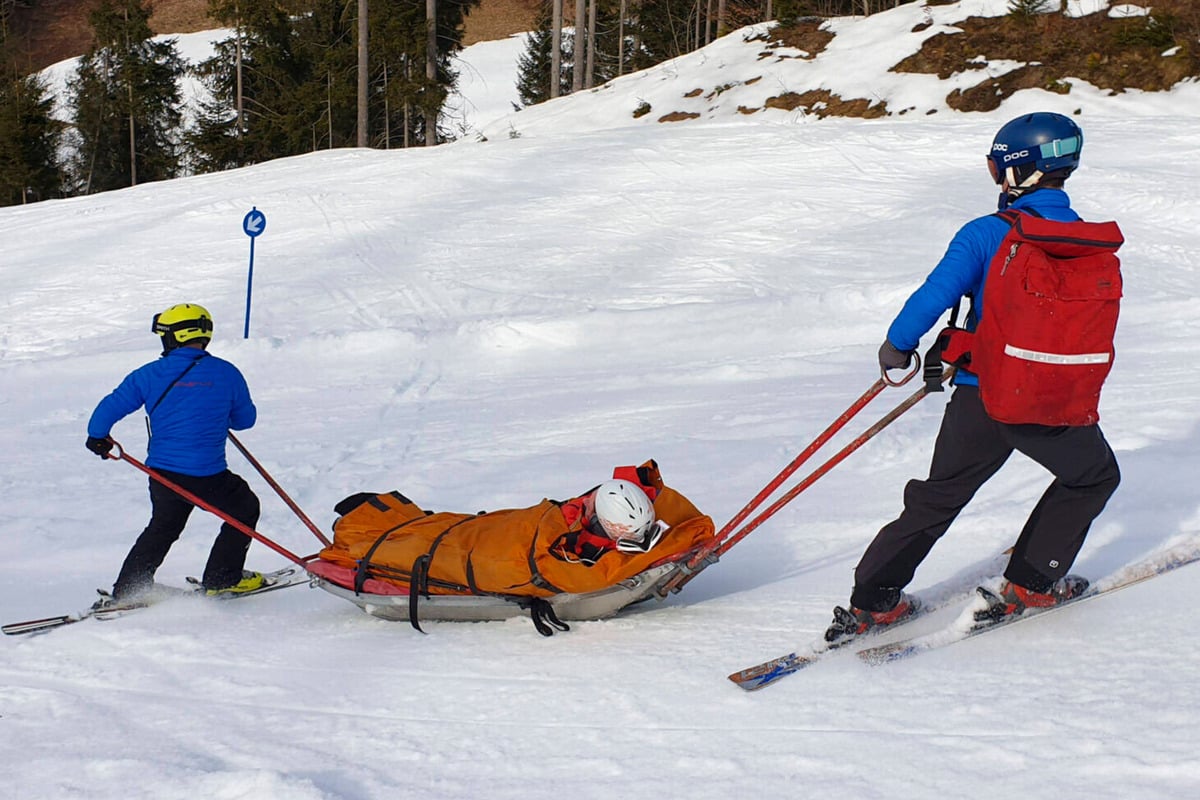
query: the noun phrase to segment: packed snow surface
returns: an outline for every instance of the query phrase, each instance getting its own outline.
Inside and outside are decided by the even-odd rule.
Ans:
[[[588,490],[618,466],[656,458],[666,479],[721,525],[877,379],[875,352],[891,319],[962,223],[995,207],[983,157],[999,124],[1033,108],[1077,114],[1088,142],[1069,193],[1085,218],[1121,222],[1125,289],[1116,365],[1102,398],[1102,425],[1121,462],[1124,482],[1086,542],[1074,571],[1102,581],[1137,562],[1200,546],[1198,413],[1200,108],[1194,83],[1164,94],[1105,94],[1078,81],[1069,96],[1027,90],[988,115],[945,110],[950,83],[877,71],[915,47],[908,7],[837,26],[871,44],[870,57],[839,61],[840,78],[937,111],[871,121],[731,112],[676,125],[631,118],[645,88],[673,78],[675,90],[717,86],[716,67],[750,78],[758,46],[745,30],[675,64],[509,116],[512,69],[488,47],[470,108],[497,113],[459,143],[422,151],[333,151],[84,198],[0,210],[0,538],[0,612],[5,623],[82,609],[110,581],[149,513],[144,475],[84,450],[85,424],[97,400],[157,351],[150,316],[175,302],[201,302],[217,319],[212,351],[244,370],[261,416],[240,439],[324,530],[337,500],[354,492],[398,489],[425,507],[462,512],[527,505]],[[0,640],[0,786],[20,800],[251,798],[370,800],[377,798],[921,798],[988,797],[1188,798],[1200,795],[1200,649],[1194,635],[1196,565],[1111,596],[886,667],[871,668],[840,655],[754,695],[726,681],[727,673],[813,642],[850,591],[853,565],[878,528],[898,512],[905,480],[924,475],[946,394],[920,402],[674,596],[543,639],[528,621],[425,624],[427,634],[372,617],[333,595],[305,586],[228,604],[180,598],[119,620]],[[992,579],[1049,476],[1018,455],[979,493],[909,587],[936,597]],[[265,505],[260,530],[299,554],[320,545],[232,447],[230,467],[250,479]],[[201,569],[217,523],[198,511],[158,574],[176,586]],[[796,476],[797,480],[913,391],[889,388]],[[268,218],[255,250],[249,339],[245,337],[249,245],[240,221],[255,206]],[[145,423],[134,414],[113,431],[132,456],[145,455]],[[274,570],[284,559],[255,544],[248,566]],[[953,625],[961,604],[927,624]],[[962,3],[1001,14],[1003,2]]]

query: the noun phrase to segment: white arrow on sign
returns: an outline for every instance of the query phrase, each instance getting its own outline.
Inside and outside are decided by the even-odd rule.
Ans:
[[[243,228],[245,233],[252,238],[256,237],[262,233],[265,228],[265,215],[255,208],[245,216],[243,223]]]

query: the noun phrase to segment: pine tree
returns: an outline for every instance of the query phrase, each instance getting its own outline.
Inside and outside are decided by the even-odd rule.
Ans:
[[[522,105],[527,106],[542,102],[550,98],[552,31],[551,6],[546,2],[541,10],[535,30],[526,36],[526,49],[518,58],[518,77],[517,86]],[[606,0],[597,3],[594,39],[595,52],[593,66],[592,85],[599,85],[617,76],[619,51],[624,47],[624,71],[629,73],[633,54],[630,28],[627,22],[624,42],[620,42],[620,0]],[[572,92],[572,74],[576,50],[575,36],[566,33],[563,37],[563,51],[560,69],[560,96]]]
[[[0,205],[18,204],[60,196],[62,188],[62,178],[58,154],[58,147],[62,125],[52,117],[54,101],[44,81],[35,75],[28,75],[18,67],[19,59],[5,19],[0,15]]]
[[[431,88],[425,74],[425,5],[423,1],[372,0],[370,39],[371,43],[372,81],[370,120],[372,143],[387,148],[423,144],[425,135],[425,117],[427,110],[438,113],[447,93],[436,86]],[[450,68],[450,55],[461,47],[452,44],[453,50],[439,54],[439,80],[452,82],[456,79]],[[443,22],[445,0],[439,3],[439,27]],[[457,30],[455,41],[461,42],[461,30]],[[461,25],[461,18],[454,25]]]
[[[59,196],[62,189],[62,177],[57,154],[61,126],[52,116],[53,102],[44,83],[37,76],[11,77],[6,74],[0,81],[0,205],[20,204]]]
[[[200,100],[196,123],[186,136],[190,149],[191,165],[196,172],[219,171],[306,151],[289,132],[296,114],[295,87],[305,82],[311,72],[310,64],[295,51],[297,44],[292,22],[286,10],[270,0],[213,0],[208,13],[234,30],[234,35],[216,45],[214,55],[196,67],[195,72],[208,90],[210,97]]]
[[[69,168],[77,192],[91,193],[174,177],[178,173],[180,160],[177,134],[181,121],[179,81],[185,69],[172,39],[154,43],[148,23],[149,11],[139,0],[104,0],[89,18],[96,38],[93,48],[81,58],[75,76],[69,83],[75,121],[74,142],[76,154]]]
[[[1023,22],[1027,22],[1049,10],[1050,0],[1010,0],[1008,5],[1010,16]]]
[[[552,4],[546,1],[542,6],[534,30],[526,35],[524,52],[518,57],[518,77],[516,86],[522,106],[530,106],[550,99],[552,59]],[[563,69],[560,63],[559,86],[559,95],[570,94],[571,86],[570,69]],[[569,66],[572,62],[571,53],[565,53],[561,62]]]
[[[635,70],[644,69],[682,55],[693,49],[694,41],[695,5],[667,0],[640,0],[634,7],[631,36],[635,36],[640,46],[633,52],[631,68]]]
[[[216,54],[196,70],[211,94],[188,138],[195,149],[197,171],[210,171],[333,147],[355,146],[357,139],[357,83],[356,4],[337,0],[302,0],[286,14],[270,0],[210,0],[210,13],[224,24],[240,30],[242,69],[243,125],[237,128],[236,60],[237,36],[220,43]],[[461,49],[463,18],[480,0],[439,0],[437,25],[439,50],[436,80],[425,78],[425,6],[423,0],[371,0],[369,8],[369,142],[374,146],[390,147],[424,143],[426,115],[438,113],[457,77],[451,67],[453,55]]]

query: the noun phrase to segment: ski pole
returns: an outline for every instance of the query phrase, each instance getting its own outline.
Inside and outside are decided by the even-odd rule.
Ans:
[[[116,455],[109,453],[107,458],[126,461],[164,486],[170,489],[196,506],[210,512],[246,535],[268,547],[304,569],[308,562],[265,536],[208,503],[126,453],[118,442],[112,439]]]
[[[331,542],[299,507],[284,491],[278,483],[269,475],[265,469],[231,431],[228,434],[228,438],[278,495],[319,540],[326,547],[331,546]]]
[[[659,597],[664,597],[669,593],[676,593],[702,570],[717,561],[726,552],[825,474],[915,405],[929,393],[925,385],[916,391],[769,506],[735,534],[723,541],[715,539],[698,551],[658,592]],[[941,374],[943,383],[953,375],[955,368],[949,367]]]

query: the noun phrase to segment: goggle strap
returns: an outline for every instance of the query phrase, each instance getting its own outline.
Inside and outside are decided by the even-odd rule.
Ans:
[[[198,329],[202,332],[211,333],[213,330],[213,324],[211,320],[204,318],[189,320],[185,320],[168,325],[158,322],[161,315],[157,314],[153,317],[152,326],[152,332],[160,334],[173,333],[180,330],[191,329]]]

